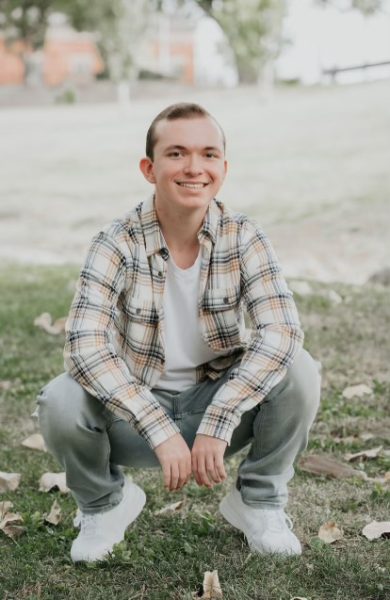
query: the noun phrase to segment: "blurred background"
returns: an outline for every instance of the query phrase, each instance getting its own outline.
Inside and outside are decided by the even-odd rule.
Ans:
[[[167,105],[181,100],[198,102],[215,115],[226,132],[229,175],[219,197],[228,205],[255,218],[271,237],[288,277],[363,284],[372,277],[390,277],[390,0],[103,0],[0,0],[0,263],[45,264],[81,263],[91,237],[99,228],[146,198],[152,191],[139,172],[138,161],[144,154],[145,134],[152,118]]]

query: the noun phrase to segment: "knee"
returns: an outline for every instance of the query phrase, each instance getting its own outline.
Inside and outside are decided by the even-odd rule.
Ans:
[[[294,403],[294,409],[299,414],[301,418],[305,418],[309,421],[313,420],[318,409],[320,401],[320,390],[321,382],[320,367],[306,350],[302,349],[287,374],[287,388],[289,395],[289,402]]]
[[[80,385],[67,373],[63,373],[48,383],[40,392],[37,397],[39,422],[42,434],[45,439],[72,436],[83,401],[86,393]]]

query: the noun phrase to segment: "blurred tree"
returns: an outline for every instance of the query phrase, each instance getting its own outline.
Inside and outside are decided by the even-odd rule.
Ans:
[[[139,70],[136,61],[136,49],[148,25],[151,14],[158,7],[158,0],[95,0],[91,2],[87,0],[55,0],[56,9],[68,16],[72,26],[79,31],[89,31],[96,32],[98,36],[98,44],[106,64],[110,79],[116,82],[133,80]]]
[[[27,77],[29,69],[29,59],[32,51],[43,47],[50,16],[54,13],[63,13],[68,17],[70,25],[77,30],[96,32],[98,37],[98,44],[106,64],[110,78],[117,82],[133,78],[137,70],[135,59],[135,49],[147,25],[149,16],[159,5],[159,0],[95,0],[91,2],[87,0],[0,0],[0,30],[8,43],[17,40],[23,40],[24,44],[21,48],[21,56],[25,64]]]
[[[356,9],[360,10],[363,14],[368,15],[373,14],[379,11],[382,7],[384,3],[384,0],[317,0],[320,4],[325,5],[330,5],[344,11],[347,10]]]
[[[197,0],[197,4],[220,25],[225,34],[234,54],[240,82],[252,84],[258,82],[267,64],[276,58],[280,50],[282,42],[282,20],[285,13],[286,0]]]

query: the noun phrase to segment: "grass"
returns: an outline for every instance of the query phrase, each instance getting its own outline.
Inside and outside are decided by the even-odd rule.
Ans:
[[[27,450],[19,443],[38,428],[30,416],[35,406],[35,397],[40,387],[62,370],[62,337],[49,336],[33,325],[34,318],[45,310],[57,318],[67,313],[77,275],[75,268],[16,268],[0,270],[0,380],[11,380],[11,388],[0,393],[0,470],[22,473],[20,489],[2,495],[0,500],[11,500],[24,519],[26,533],[15,542],[0,533],[0,598],[5,600],[40,599],[111,600],[190,600],[201,584],[204,571],[218,569],[225,600],[289,600],[297,595],[312,600],[385,600],[390,595],[389,568],[389,540],[368,541],[361,534],[362,527],[372,520],[389,520],[390,491],[384,485],[358,480],[342,481],[313,476],[298,469],[291,486],[289,510],[304,548],[303,556],[286,559],[259,556],[249,552],[243,536],[227,524],[218,513],[218,503],[231,484],[242,453],[227,462],[229,480],[210,491],[191,484],[175,495],[164,492],[160,471],[129,471],[146,492],[148,501],[145,509],[109,560],[95,565],[73,565],[68,554],[75,534],[72,523],[75,507],[72,497],[39,492],[37,483],[43,471],[60,469],[50,455]],[[307,452],[326,453],[340,459],[345,453],[388,444],[390,417],[389,411],[390,379],[388,368],[390,341],[385,325],[390,319],[389,291],[378,287],[331,286],[344,300],[335,306],[325,295],[329,287],[312,283],[315,293],[304,297],[296,296],[306,333],[306,347],[323,366],[323,400],[311,437]],[[344,538],[331,546],[322,543],[317,535],[320,524],[333,519],[344,530]],[[344,400],[341,392],[347,385],[365,382],[373,387],[374,395],[362,399]],[[357,466],[373,477],[390,470],[390,458],[383,454],[378,458]],[[61,506],[64,520],[56,527],[44,524],[43,517],[56,497]],[[153,515],[156,510],[181,498],[185,499],[184,510],[172,515]],[[365,442],[357,436],[369,432],[373,437]],[[336,438],[356,437],[345,442]]]

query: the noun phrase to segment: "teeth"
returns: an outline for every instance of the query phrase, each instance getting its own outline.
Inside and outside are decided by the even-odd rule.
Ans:
[[[201,189],[207,184],[201,183],[189,183],[179,182],[179,184],[180,186],[196,190]]]

